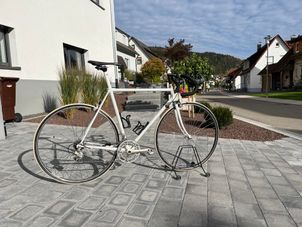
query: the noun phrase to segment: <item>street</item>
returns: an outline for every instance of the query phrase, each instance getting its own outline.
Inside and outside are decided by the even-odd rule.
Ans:
[[[278,103],[257,100],[246,96],[230,96],[224,93],[217,91],[212,91],[209,93],[203,94],[196,99],[199,100],[204,100],[208,101],[215,106],[216,105],[222,105],[231,107],[232,110],[235,115],[255,121],[263,123],[271,126],[274,128],[281,130],[286,130],[297,134],[302,135],[302,105],[297,105]]]

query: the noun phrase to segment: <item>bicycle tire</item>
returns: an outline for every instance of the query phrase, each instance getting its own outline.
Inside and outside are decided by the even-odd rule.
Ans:
[[[108,114],[101,110],[98,114],[84,142],[82,151],[82,157],[78,157],[75,153],[75,145],[79,143],[85,132],[85,131],[95,112],[95,107],[88,104],[80,104],[76,103],[63,106],[53,111],[44,118],[37,129],[34,137],[33,146],[34,155],[38,164],[44,172],[57,181],[63,183],[83,183],[95,179],[105,173],[111,167],[115,160],[117,155],[117,151],[112,151],[96,148],[87,148],[88,143],[101,144],[111,144],[113,147],[119,143],[119,136],[116,126],[111,118]]]
[[[189,139],[182,131],[177,123],[175,107],[172,107],[165,112],[158,123],[156,131],[156,148],[160,157],[165,164],[172,169],[177,171],[182,170],[186,170],[198,167],[205,163],[212,155],[216,147],[218,140],[219,127],[215,115],[205,106],[201,104],[193,102],[179,104],[180,112],[183,124],[185,129],[191,136]]]

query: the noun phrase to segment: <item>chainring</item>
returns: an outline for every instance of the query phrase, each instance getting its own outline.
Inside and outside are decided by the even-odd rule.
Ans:
[[[140,153],[129,153],[129,150],[139,150],[140,148],[139,144],[136,142],[132,140],[124,140],[119,146],[117,150],[118,154],[118,156],[119,160],[125,163],[131,163],[137,160],[140,155]]]

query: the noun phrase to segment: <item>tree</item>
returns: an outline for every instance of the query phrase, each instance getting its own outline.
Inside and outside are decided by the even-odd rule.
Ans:
[[[149,82],[154,83],[158,83],[161,81],[161,77],[165,72],[166,69],[165,68],[164,64],[161,59],[157,58],[152,58],[143,65],[141,69],[143,77]]]
[[[192,55],[187,57],[184,59],[180,61],[176,61],[173,65],[172,69],[172,73],[180,74],[185,75],[183,74],[189,75],[196,79],[201,78],[201,77],[205,80],[203,85],[204,91],[206,87],[206,83],[210,80],[213,73],[213,68],[208,62],[207,58],[202,57],[196,54],[192,54]]]
[[[171,67],[174,63],[174,62],[182,60],[190,54],[192,47],[192,45],[190,44],[185,44],[185,40],[183,39],[178,40],[180,41],[176,41],[174,40],[176,39],[172,38],[168,40],[168,46],[165,46],[164,55],[166,57],[167,61],[167,65]]]

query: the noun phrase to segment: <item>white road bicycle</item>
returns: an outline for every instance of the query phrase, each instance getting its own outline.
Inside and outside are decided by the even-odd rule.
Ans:
[[[215,150],[218,139],[218,123],[213,113],[205,106],[195,102],[184,102],[184,98],[194,95],[202,81],[195,80],[188,76],[168,75],[169,83],[168,88],[112,88],[110,81],[105,75],[108,89],[105,96],[97,106],[79,103],[71,104],[60,107],[48,114],[42,121],[36,131],[33,142],[34,155],[41,169],[58,182],[65,183],[82,183],[95,179],[108,171],[118,157],[122,162],[134,162],[141,153],[152,153],[151,148],[141,147],[138,142],[146,132],[153,124],[157,123],[155,134],[155,148],[166,167],[175,172],[181,170],[186,170],[198,167],[204,169],[202,165],[208,160]],[[125,125],[124,121],[130,119],[123,118],[119,112],[114,93],[119,92],[141,92],[139,91],[162,92],[170,93],[168,100],[147,125],[137,125],[137,137],[133,140],[128,140],[124,129]],[[102,108],[108,96],[110,96],[114,110],[117,126],[113,120]],[[88,61],[98,70],[106,72],[108,65],[119,66],[115,63],[109,63],[93,61]],[[192,88],[190,92],[180,93],[180,88],[184,81]],[[205,171],[206,177],[210,175]]]

